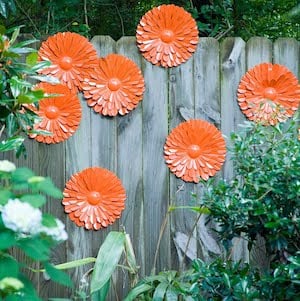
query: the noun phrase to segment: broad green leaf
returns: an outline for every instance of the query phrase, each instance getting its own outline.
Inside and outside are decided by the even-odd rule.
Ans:
[[[105,301],[110,287],[110,280],[108,280],[106,284],[99,290],[94,293],[91,294],[91,301]]]
[[[0,205],[5,205],[7,203],[8,199],[13,198],[14,195],[13,194],[10,190],[0,190]]]
[[[13,232],[9,231],[4,231],[0,232],[0,250],[4,250],[9,248],[15,245],[16,243],[15,234]]]
[[[21,41],[23,42],[19,42],[13,46],[17,47],[15,48],[21,48],[28,45],[38,42],[40,41],[36,39],[28,39],[30,40]],[[29,57],[31,55],[30,53]],[[27,64],[27,59],[26,62]]]
[[[44,195],[38,194],[25,194],[19,199],[23,202],[26,202],[30,204],[32,206],[36,208],[38,208],[42,206],[46,203],[46,197]]]
[[[26,255],[33,259],[37,261],[47,261],[49,258],[50,251],[50,247],[46,241],[42,241],[42,240],[38,238],[34,238],[32,239],[27,239],[19,240],[18,243],[18,247],[24,251]]]
[[[22,168],[17,168],[12,174],[12,182],[14,183],[27,182],[29,178],[33,177],[34,175],[33,171],[28,168],[24,167],[20,167]]]
[[[21,146],[24,141],[24,138],[20,136],[15,136],[3,141],[1,141],[0,146],[0,152],[3,152],[12,150],[16,150]]]
[[[112,231],[108,235],[103,243],[100,248],[98,254],[91,280],[91,294],[101,289],[105,285],[112,275],[112,274],[116,268],[119,261],[122,253],[124,249],[125,233]]]
[[[165,299],[167,301],[178,301],[178,297],[179,297],[177,293],[173,287],[169,287],[166,292]]]
[[[159,301],[163,301],[164,300],[164,296],[165,296],[168,285],[168,283],[164,282],[163,282],[159,284],[156,288],[153,295],[153,300]]]
[[[52,264],[46,263],[44,263],[45,269],[51,280],[60,284],[69,287],[73,287],[73,284],[71,279],[68,274],[60,270],[55,268]]]
[[[19,266],[17,261],[12,257],[8,255],[3,255],[1,256],[0,257],[0,279],[7,277],[12,277],[17,278],[19,271]]]
[[[124,300],[125,301],[133,301],[140,295],[144,293],[153,289],[154,288],[150,285],[146,284],[142,284],[133,288],[129,293]]]
[[[63,195],[61,191],[54,185],[51,179],[47,177],[44,181],[37,183],[36,184],[36,188],[39,190],[52,197],[55,198],[59,199],[63,197]]]

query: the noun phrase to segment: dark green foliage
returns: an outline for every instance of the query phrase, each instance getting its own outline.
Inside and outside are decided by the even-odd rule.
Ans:
[[[204,198],[202,205],[207,207],[210,211],[211,217],[220,223],[219,235],[227,247],[230,243],[232,238],[241,236],[244,232],[251,248],[258,234],[266,240],[267,251],[275,262],[285,262],[287,254],[293,254],[300,249],[300,215],[299,211],[300,201],[300,142],[297,138],[297,123],[293,120],[288,124],[280,124],[273,127],[266,127],[248,122],[244,124],[244,131],[240,134],[232,134],[233,147],[232,152],[236,173],[235,177],[230,183],[222,181],[215,185],[208,184],[208,191]]]
[[[132,0],[53,0],[49,1],[41,0],[16,1],[12,0],[1,0],[0,5],[0,13],[3,17],[2,23],[8,27],[26,24],[25,31],[39,38],[51,34],[64,31],[73,31],[89,37],[96,35],[110,35],[116,40],[125,35],[135,35],[135,30],[140,19],[149,9],[162,4],[175,4],[183,7],[189,11],[196,20],[201,36],[210,36],[218,39],[227,36],[240,36],[246,40],[253,36],[263,36],[273,39],[280,37],[289,37],[300,38],[300,11],[297,0],[276,0],[272,1],[258,0],[247,0],[243,1],[225,0],[153,0],[146,1]],[[14,14],[7,13],[15,10]]]

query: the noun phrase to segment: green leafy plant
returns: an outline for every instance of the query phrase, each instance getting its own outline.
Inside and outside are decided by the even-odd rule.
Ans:
[[[0,152],[15,150],[17,157],[23,152],[25,155],[24,139],[24,134],[34,133],[33,126],[38,116],[30,110],[26,105],[37,102],[44,97],[44,92],[33,88],[36,81],[58,82],[53,77],[41,76],[38,73],[39,70],[49,65],[49,62],[38,62],[38,55],[36,49],[27,46],[38,41],[32,39],[21,41],[19,40],[20,26],[12,30],[7,30],[3,27],[0,27],[0,140]]]
[[[277,125],[273,127],[267,127],[248,122],[244,123],[244,130],[239,134],[232,134],[232,157],[236,174],[233,180],[229,182],[221,181],[217,183],[209,182],[207,187],[208,191],[202,201],[202,205],[209,209],[211,218],[215,219],[219,224],[218,232],[222,241],[229,247],[233,237],[243,237],[247,240],[250,251],[255,243],[258,235],[265,239],[266,249],[272,263],[285,262],[288,256],[295,254],[300,249],[300,217],[299,213],[300,197],[300,142],[297,137],[297,122],[293,119],[290,123]]]
[[[46,196],[57,198],[61,198],[63,193],[55,186],[49,178],[37,176],[29,168],[16,168],[14,164],[6,160],[0,162],[0,203],[1,207],[0,212],[0,300],[33,300],[40,300],[37,295],[35,289],[26,275],[26,270],[35,271],[31,265],[37,262],[41,264],[42,269],[35,272],[46,272],[51,279],[63,285],[72,286],[70,278],[64,273],[53,266],[50,262],[50,255],[51,249],[63,241],[67,239],[67,234],[61,221],[49,214],[42,213],[40,209],[46,202]],[[28,259],[28,263],[19,262],[12,254],[12,248],[26,255]]]

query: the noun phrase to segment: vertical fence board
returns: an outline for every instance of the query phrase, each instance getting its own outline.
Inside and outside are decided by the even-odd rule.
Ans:
[[[199,42],[198,48],[194,56],[194,79],[195,83],[194,87],[195,95],[195,118],[203,119],[213,123],[219,128],[220,126],[220,84],[219,61],[219,44],[217,40],[213,38],[201,38]],[[207,260],[211,260],[211,254],[220,254],[221,250],[216,240],[214,239],[210,229],[211,224],[206,224],[207,220],[207,216],[203,215],[202,214],[197,225],[197,239],[199,246],[197,255]],[[202,185],[198,184],[196,188],[198,198],[201,198],[202,190]]]
[[[237,101],[237,88],[241,78],[245,72],[245,42],[240,38],[226,38],[221,44],[221,52],[220,56],[221,70],[221,126],[222,133],[227,137],[227,147],[229,144],[230,133],[235,131],[238,125],[245,119],[239,108]],[[247,243],[242,239],[235,239],[233,243],[235,247],[233,251],[232,259],[236,260],[242,259],[244,260],[248,259]],[[223,170],[225,179],[230,180],[234,174],[233,167],[233,163],[231,160],[229,155],[227,155]]]
[[[149,275],[151,271],[151,266],[158,242],[158,236],[168,209],[169,202],[168,189],[168,169],[164,161],[163,152],[163,148],[168,131],[168,73],[166,69],[155,66],[148,62],[144,61],[143,68],[143,72],[146,85],[146,89],[143,102],[143,170],[144,204],[144,212],[143,216],[144,230],[147,235],[147,239],[145,236],[145,260],[148,264],[140,269],[143,275]],[[170,237],[168,226],[164,230],[164,235],[161,241],[158,252],[158,261],[156,265],[157,270],[162,270],[170,267]]]
[[[80,95],[82,111],[82,118],[78,129],[73,136],[66,141],[66,181],[68,181],[72,175],[85,169],[91,166],[91,109],[87,106],[85,101],[81,95]],[[92,256],[92,231],[88,231],[83,228],[78,226],[68,218],[66,224],[69,237],[67,245],[67,257],[68,261],[79,259]],[[83,266],[70,271],[72,278],[73,279],[77,289],[81,278],[87,271],[89,267],[87,266]]]
[[[193,76],[194,58],[192,57],[185,63],[169,70],[169,99],[170,123],[169,133],[182,122],[195,117],[194,96],[194,83]],[[171,237],[174,241],[176,249],[172,248],[172,267],[174,268],[183,265],[184,253],[188,241],[186,238],[190,235],[194,236],[193,231],[197,217],[196,213],[186,210],[179,209],[172,212],[170,216],[171,226]],[[187,183],[178,178],[176,178],[174,174],[170,174],[170,203],[174,206],[191,205],[191,194],[195,189],[195,185],[191,183]],[[182,235],[183,239],[179,239]]]
[[[144,250],[145,236],[143,222],[144,203],[143,196],[143,177],[142,140],[142,101],[135,109],[126,115],[118,117],[117,133],[118,153],[117,151],[118,171],[118,175],[122,181],[127,194],[126,206],[121,218],[120,224],[125,227],[126,232],[129,233],[133,243],[135,253],[138,261],[141,266],[145,265],[144,258]],[[116,49],[117,53],[124,55],[131,59],[141,68],[141,58],[136,46],[136,41],[134,37],[123,37],[117,42]],[[129,280],[127,276],[127,272],[120,272],[119,276],[122,281],[118,281],[117,286],[120,296],[122,296],[123,292],[128,288]]]
[[[274,58],[273,57],[274,63],[276,63],[281,64],[286,66],[289,70],[293,72],[296,77],[300,76],[300,45],[299,41],[296,40],[291,38],[278,38],[274,43],[274,50],[273,48]]]
[[[250,39],[249,40],[246,45],[246,64],[247,70],[248,70],[254,67],[255,65],[266,62],[272,62],[272,42],[266,38],[260,37],[254,37]]]
[[[63,190],[65,182],[65,142],[61,142],[63,143],[49,145],[40,143],[39,148],[38,158],[39,166],[39,173],[41,176],[50,177],[56,186],[62,190]],[[40,288],[39,293],[42,298],[51,297],[60,297],[64,295],[66,290],[64,287],[52,281],[47,280],[43,277],[40,277]],[[63,207],[60,200],[54,199],[49,199],[47,203],[44,211],[49,213],[53,215],[64,223],[66,222],[66,216],[63,211]],[[67,259],[66,254],[66,243],[63,243],[54,248],[51,254],[51,262],[54,264],[65,263]]]
[[[253,37],[247,42],[246,47],[246,65],[248,70],[254,67],[255,65],[266,62],[272,62],[272,42],[266,38],[258,37]],[[268,258],[265,252],[265,245],[263,240],[261,237],[257,237],[257,241],[255,245],[252,249],[250,255],[250,263],[257,266],[263,267],[267,267]]]
[[[168,133],[182,121],[193,118],[201,118],[213,123],[228,137],[245,118],[239,108],[237,101],[237,88],[241,78],[247,70],[262,62],[271,62],[273,53],[273,62],[285,65],[297,76],[299,76],[299,42],[293,39],[280,38],[273,43],[267,39],[258,37],[252,38],[246,43],[239,38],[227,38],[220,44],[213,38],[202,38],[193,57],[180,66],[168,69],[155,66],[141,58],[134,37],[124,37],[116,43],[109,36],[95,36],[92,41],[99,55],[104,56],[112,52],[120,53],[134,60],[142,70],[145,79],[146,89],[143,100],[136,109],[126,115],[113,118],[104,117],[94,113],[81,96],[83,114],[80,126],[76,133],[65,142],[58,145],[42,145],[33,140],[26,141],[28,158],[16,160],[11,152],[1,154],[1,158],[16,162],[16,166],[26,166],[34,170],[38,175],[49,176],[59,188],[63,189],[72,174],[92,166],[104,167],[117,173],[124,185],[127,193],[126,207],[120,220],[106,229],[95,232],[79,228],[64,214],[62,205],[55,200],[50,201],[44,209],[59,218],[66,223],[69,240],[54,250],[52,262],[57,263],[92,256],[96,256],[100,245],[111,230],[120,230],[124,227],[131,237],[140,270],[140,276],[150,275],[160,231],[169,203],[176,206],[193,204],[191,194],[195,192],[201,196],[201,185],[183,182],[168,171],[163,155],[163,146]],[[211,260],[211,253],[219,254],[220,250],[203,218],[198,221],[196,214],[187,210],[176,210],[170,214],[159,249],[156,270],[176,269],[190,261],[183,259],[187,239],[190,235],[189,256],[198,256],[206,260]],[[44,279],[42,275],[29,272],[29,276],[34,282],[42,297],[70,297],[70,291]],[[121,270],[114,275],[115,288],[120,300],[125,296],[131,284],[126,272]],[[248,259],[246,244],[236,240],[232,259]],[[83,275],[92,266],[84,266],[70,272],[77,288]],[[223,176],[228,180],[234,175],[233,166],[228,155],[223,170]],[[251,255],[251,261],[257,265],[264,265],[262,253],[254,251]],[[22,262],[29,260],[24,255],[13,250],[13,254]],[[112,291],[107,300],[118,300]]]
[[[105,168],[113,172],[117,172],[117,131],[116,118],[106,116],[96,113],[91,108],[91,149],[89,150],[91,154],[91,165],[94,166]],[[111,53],[115,53],[116,43],[110,36],[95,36],[91,41],[100,57],[104,57]],[[117,220],[115,223],[105,228],[98,231],[93,231],[91,245],[92,243],[92,256],[96,257],[99,249],[109,232],[115,230],[115,231],[119,230],[119,223]],[[112,289],[110,292],[109,298],[114,299],[114,293]],[[92,297],[98,300],[96,295]]]

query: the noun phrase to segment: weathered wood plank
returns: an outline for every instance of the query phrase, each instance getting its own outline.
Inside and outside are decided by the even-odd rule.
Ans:
[[[194,80],[193,76],[194,70],[194,56],[185,63],[175,68],[169,69],[169,109],[170,115],[169,123],[170,125],[169,132],[184,121],[195,117]],[[170,217],[171,227],[171,237],[174,241],[175,247],[173,245],[171,259],[172,267],[175,268],[184,265],[185,259],[187,259],[184,253],[186,247],[184,244],[180,244],[176,237],[182,233],[188,236],[192,235],[195,236],[196,232],[194,229],[195,221],[197,217],[196,214],[188,210],[179,209],[171,213]],[[175,176],[174,174],[170,173],[170,203],[174,206],[182,206],[191,204],[191,193],[195,193],[195,184],[185,182]]]
[[[238,128],[238,124],[242,123],[245,119],[239,108],[237,101],[237,88],[241,78],[244,74],[246,70],[245,57],[245,42],[240,38],[226,38],[221,44],[220,62],[221,80],[220,87],[221,85],[221,131],[227,138],[227,147],[229,144],[230,133],[234,131]],[[248,254],[247,245],[243,239],[237,239],[233,241],[234,248],[233,249],[232,256],[233,260],[248,260]],[[229,155],[227,155],[223,170],[223,175],[225,179],[230,180],[233,176],[234,173],[233,168],[233,163]]]
[[[66,163],[66,181],[68,181],[72,175],[86,168],[91,167],[91,114],[91,110],[83,99],[82,95],[80,95],[82,111],[82,118],[79,127],[73,136],[66,141],[66,152],[65,157]],[[69,236],[67,243],[67,260],[70,261],[92,256],[93,255],[92,244],[93,232],[85,230],[83,227],[79,227],[67,217],[66,224],[67,232]],[[71,276],[75,283],[77,290],[80,280],[90,267],[91,266],[83,266],[70,271]]]
[[[49,145],[40,143],[39,148],[39,152],[34,156],[36,159],[38,154],[38,160],[39,164],[38,167],[40,176],[50,177],[56,186],[62,190],[63,190],[65,183],[65,142],[61,142],[63,143]],[[56,297],[60,297],[66,295],[66,288],[52,281],[47,280],[43,277],[40,277],[40,296],[43,298]],[[43,211],[51,214],[62,221],[64,224],[66,221],[66,216],[64,213],[63,207],[61,204],[61,200],[49,199]],[[51,256],[51,263],[56,264],[66,262],[67,259],[66,254],[66,243],[62,243],[53,249]]]
[[[300,42],[294,39],[290,38],[279,38],[274,42],[274,46],[273,50],[274,56],[273,60],[275,64],[276,63],[281,64],[285,66],[297,76],[297,77],[300,76]]]
[[[244,74],[246,70],[245,61],[245,42],[240,38],[227,38],[220,44],[221,81],[220,85],[221,91],[221,129],[223,134],[228,138],[230,137],[230,133],[236,130],[238,125],[245,119],[239,108],[237,100],[237,88],[241,78]],[[233,165],[228,155],[224,167],[224,177],[229,180],[233,174]]]
[[[194,55],[194,78],[195,86],[194,84],[195,102],[195,118],[206,120],[214,124],[218,127],[220,127],[220,113],[221,109],[220,104],[220,84],[219,61],[219,44],[217,40],[212,38],[201,38],[196,52]],[[216,241],[212,235],[210,227],[211,225],[206,225],[206,216],[202,215],[197,225],[197,238],[198,246],[197,255],[207,261],[211,260],[211,253],[220,254],[221,250]],[[202,191],[202,185],[198,184],[196,188],[197,197],[201,199]]]
[[[143,160],[142,156],[143,150],[142,143],[143,139],[142,134],[142,109],[143,101],[135,109],[126,115],[117,117],[117,160],[118,164],[117,173],[122,181],[127,193],[126,206],[120,221],[120,225],[124,226],[126,231],[131,237],[139,266],[145,266],[145,246],[144,217],[144,211],[143,188]],[[136,41],[134,37],[122,37],[117,43],[116,48],[116,52],[126,56],[131,59],[140,67],[141,65],[141,57],[136,46]],[[119,295],[122,301],[122,296],[127,289],[130,281],[125,273],[121,272],[119,275],[120,279],[116,284]]]
[[[140,268],[143,275],[150,275],[160,231],[168,209],[169,190],[168,188],[169,182],[168,169],[165,163],[163,155],[163,148],[168,131],[168,70],[155,66],[144,60],[143,69],[144,77],[146,84],[146,90],[144,94],[143,105],[143,174],[144,209],[143,218],[145,236],[143,237],[145,246],[145,266]],[[158,271],[170,268],[170,238],[169,227],[166,227],[160,243],[156,265],[156,271]]]
[[[269,39],[261,37],[254,37],[249,39],[246,45],[246,66],[247,70],[248,70],[254,67],[255,65],[266,62],[272,62],[272,43]]]
[[[266,62],[272,62],[272,46],[273,46],[271,41],[265,38],[259,37],[253,37],[247,42],[246,47],[246,65],[248,70],[254,67],[255,65]],[[258,240],[256,246],[252,248],[252,250],[249,256],[250,263],[258,266],[266,266],[267,257],[265,252],[264,243],[262,239],[258,237]]]
[[[90,115],[91,121],[91,149],[89,150],[91,154],[91,165],[106,168],[113,172],[117,172],[117,127],[116,118],[104,116],[96,113],[92,110]],[[100,57],[104,57],[109,54],[115,52],[116,43],[110,36],[95,36],[91,41]],[[92,256],[96,257],[99,249],[101,245],[110,231],[119,229],[119,222],[117,220],[113,225],[109,225],[107,228],[92,232],[92,241],[90,242],[92,246]],[[116,298],[112,289],[108,297],[110,301]],[[95,300],[98,298],[94,296]]]

